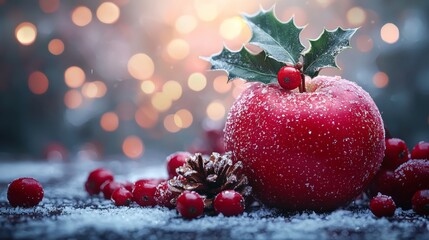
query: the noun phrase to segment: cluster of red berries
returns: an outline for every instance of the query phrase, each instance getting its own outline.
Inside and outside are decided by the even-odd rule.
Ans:
[[[115,181],[112,173],[108,170],[102,168],[98,168],[90,173],[85,184],[86,191],[91,195],[98,195],[101,191],[105,199],[111,199],[116,206],[127,206],[134,202],[143,207],[152,207],[157,206],[166,207],[171,209],[175,208],[183,217],[189,219],[196,218],[204,214],[204,197],[193,191],[185,191],[181,193],[175,193],[169,190],[168,180],[164,179],[142,179],[138,180],[133,184],[129,182],[125,183],[119,183]],[[231,216],[238,215],[244,212],[244,199],[242,195],[232,190],[225,190],[216,196],[213,203],[214,208],[217,213],[221,213],[226,216]],[[177,152],[167,157],[167,171],[170,179],[177,176],[176,169],[186,163],[186,159],[192,155],[187,152]],[[177,197],[175,204],[171,201]]]
[[[381,168],[374,178],[368,190],[369,196],[374,196],[370,202],[370,209],[376,217],[386,217],[393,216],[398,205],[403,209],[408,209],[412,208],[417,214],[425,215],[429,215],[429,143],[423,141],[414,146],[410,154],[405,142],[397,138],[386,138],[386,144],[385,157],[384,157]]]

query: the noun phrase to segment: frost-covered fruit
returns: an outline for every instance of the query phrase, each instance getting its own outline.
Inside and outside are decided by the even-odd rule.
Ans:
[[[100,189],[102,184],[107,181],[113,181],[114,178],[112,172],[103,168],[100,168],[93,170],[89,175],[86,182],[85,183],[85,188],[87,192],[91,195],[95,195],[99,194],[101,189]]]
[[[243,213],[245,208],[245,202],[243,196],[237,192],[233,190],[225,190],[220,193],[215,197],[214,202],[214,208],[217,213],[221,213],[225,216],[232,216],[239,215]]]
[[[415,145],[411,152],[411,158],[414,159],[425,159],[429,160],[429,142],[426,142],[422,141]]]
[[[168,181],[164,181],[158,185],[154,194],[154,198],[157,204],[157,205],[171,209],[172,209],[176,206],[170,201],[174,198],[177,197],[178,194],[173,192],[169,190]]]
[[[186,163],[186,159],[192,155],[188,152],[175,152],[167,157],[167,171],[170,179],[176,176],[177,176],[176,169]]]
[[[394,199],[396,204],[404,209],[410,209],[412,205],[411,200],[414,194],[418,191],[424,189],[429,189],[429,161],[425,160],[412,160],[403,164],[394,171],[394,175],[396,183],[396,187],[395,192],[392,196]]]
[[[154,193],[155,195],[156,188],[160,182],[163,182],[161,180],[157,179],[142,179],[135,182],[133,192],[132,191],[134,201],[141,206],[145,207],[149,207],[156,206],[156,202],[154,198]]]
[[[127,181],[121,184],[129,191],[132,192],[134,188],[134,183]]]
[[[320,76],[306,80],[306,92],[284,91],[278,84],[269,84],[255,83],[243,91],[233,105],[228,115],[225,128],[226,151],[232,151],[235,161],[242,161],[245,174],[249,180],[256,198],[266,205],[282,209],[326,211],[335,209],[351,201],[365,189],[380,167],[384,154],[385,145],[384,128],[380,113],[369,94],[354,83],[339,77]]]
[[[385,155],[382,163],[382,167],[387,169],[394,170],[398,167],[403,163],[409,160],[409,152],[405,142],[401,139],[397,138],[389,138],[391,139],[386,139],[386,144]]]
[[[370,209],[371,211],[375,216],[379,218],[384,217],[390,217],[394,215],[396,208],[396,206],[394,200],[389,196],[388,196],[380,194],[370,200]]]
[[[36,179],[32,178],[20,178],[12,181],[8,187],[7,196],[9,202],[11,206],[16,207],[31,207],[35,206],[42,201],[44,195],[44,191],[42,186]]]
[[[101,192],[102,192],[105,199],[111,199],[112,193],[117,189],[124,186],[122,184],[115,181],[107,181],[103,183],[100,188]]]
[[[183,218],[190,219],[196,218],[204,214],[204,202],[202,197],[197,193],[193,191],[185,191],[181,193],[177,199],[176,208],[176,210],[180,213]]]
[[[424,189],[426,190],[421,190],[416,192],[413,196],[412,201],[412,207],[415,212],[421,215],[429,215],[429,189]]]
[[[394,176],[394,172],[391,170],[381,168],[373,179],[370,184],[367,192],[370,197],[376,196],[378,193],[382,193],[382,194],[391,196],[394,192],[396,184],[395,178]]]
[[[118,188],[112,193],[111,199],[116,206],[129,206],[131,203],[133,198],[133,194],[128,190],[124,187],[123,186]]]
[[[302,80],[301,75],[301,71],[298,69],[294,67],[288,66],[283,66],[279,71],[277,75],[277,79],[280,86],[285,89],[288,90],[292,90],[296,88],[301,85]]]

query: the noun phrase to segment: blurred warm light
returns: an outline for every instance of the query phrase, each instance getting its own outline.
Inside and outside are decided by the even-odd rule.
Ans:
[[[174,119],[174,115],[172,114],[168,114],[164,119],[164,126],[166,130],[172,133],[174,133],[180,131],[181,128],[180,127],[176,125],[176,123]]]
[[[32,23],[28,22],[23,22],[16,27],[15,31],[15,35],[18,41],[23,45],[30,45],[35,41],[37,34],[37,28]]]
[[[191,90],[195,91],[199,91],[203,90],[206,86],[207,82],[206,77],[201,73],[196,72],[191,74],[188,79],[188,85]]]
[[[197,27],[197,23],[198,23],[194,16],[190,15],[183,15],[176,20],[175,25],[176,30],[180,33],[185,34],[189,33],[192,31]]]
[[[382,40],[386,42],[387,43],[392,44],[398,41],[399,37],[399,30],[397,26],[395,24],[391,23],[387,23],[381,28],[380,33]]]
[[[43,94],[48,90],[49,84],[48,78],[47,78],[45,74],[39,71],[35,71],[29,75],[28,82],[28,86],[31,92],[38,95]]]
[[[212,101],[207,107],[206,112],[208,117],[212,120],[220,120],[224,118],[226,110],[222,103],[221,103],[218,101]]]
[[[330,5],[334,0],[316,0],[322,7],[326,7]]]
[[[163,112],[167,110],[171,107],[172,103],[172,99],[167,95],[163,93],[159,92],[155,94],[154,94],[151,99],[152,106],[159,111]]]
[[[281,16],[283,21],[288,21],[292,18],[293,18],[295,23],[299,26],[303,26],[308,24],[307,16],[306,11],[302,8],[297,6],[293,6],[285,9],[283,16]]]
[[[228,83],[227,76],[223,75],[216,77],[213,82],[213,87],[216,92],[221,93],[225,93],[229,91],[231,89],[232,85],[231,83]]]
[[[134,159],[138,158],[142,156],[144,151],[144,146],[142,141],[139,137],[135,136],[128,136],[123,142],[122,147],[123,153],[128,157]]]
[[[71,89],[66,92],[64,96],[64,102],[67,107],[71,109],[74,109],[79,107],[82,103],[82,97],[79,91],[75,90],[76,89]]]
[[[147,81],[142,81],[141,85],[140,86],[141,89],[144,93],[148,94],[152,94],[155,90],[155,84],[150,80],[145,80]]]
[[[98,19],[102,22],[106,24],[110,24],[115,23],[118,19],[120,15],[120,11],[119,7],[115,4],[111,2],[103,2],[97,9],[96,14]]]
[[[378,88],[383,88],[387,86],[389,82],[389,78],[387,74],[383,72],[379,72],[375,73],[372,80],[373,80],[373,84]]]
[[[85,79],[85,74],[83,70],[79,67],[75,66],[71,66],[65,71],[64,76],[66,85],[71,88],[77,88],[81,86],[84,83]]]
[[[58,0],[39,0],[39,5],[41,9],[44,13],[52,13],[58,10],[58,9],[60,5],[60,1]]]
[[[213,21],[218,15],[218,6],[216,1],[214,0],[195,0],[194,3],[195,8],[197,15],[201,20],[206,21]]]
[[[185,41],[181,39],[174,39],[167,45],[167,49],[168,55],[172,58],[176,60],[180,60],[183,59],[189,55],[190,49],[189,44]]]
[[[117,114],[113,112],[107,112],[103,114],[100,119],[100,125],[103,130],[108,132],[112,132],[116,130],[118,128],[119,124],[119,119]]]
[[[167,96],[168,96],[173,100],[178,100],[182,95],[182,88],[180,84],[176,81],[171,81],[173,80],[165,82],[162,88],[162,92]]]
[[[363,52],[368,52],[372,50],[373,46],[373,41],[371,37],[366,35],[359,35],[361,36],[357,36],[356,40],[356,44],[358,49]]]
[[[347,19],[350,24],[354,26],[359,26],[363,24],[365,22],[366,18],[366,13],[362,8],[358,7],[353,7],[347,11]]]
[[[157,122],[159,118],[159,114],[158,113],[154,108],[150,107],[145,107],[143,106],[138,109],[135,114],[135,120],[138,125],[142,128],[151,128],[156,125]]]
[[[59,55],[63,53],[64,49],[64,42],[59,39],[53,39],[49,42],[48,47],[48,49],[51,54],[55,55]]]
[[[236,16],[231,18],[226,19],[221,23],[219,31],[222,37],[226,39],[231,40],[239,36],[245,23],[241,17]]]
[[[76,25],[82,27],[88,25],[92,20],[92,13],[90,9],[84,6],[78,6],[73,10],[71,18],[72,18],[72,22]]]
[[[130,75],[139,80],[144,80],[149,78],[153,75],[155,68],[153,60],[147,55],[143,53],[139,53],[134,55],[129,59],[128,64],[128,71]]]
[[[181,128],[187,128],[191,126],[193,121],[193,117],[191,112],[189,110],[185,109],[179,109],[174,115],[174,120],[177,126]]]
[[[85,97],[90,98],[98,98],[102,97],[106,94],[107,88],[105,84],[101,81],[95,81],[93,82],[89,82],[85,83],[82,87],[82,92]]]

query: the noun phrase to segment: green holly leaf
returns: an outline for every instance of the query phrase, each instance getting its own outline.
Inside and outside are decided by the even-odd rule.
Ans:
[[[287,63],[295,65],[298,61],[304,48],[299,39],[299,35],[303,28],[300,28],[295,25],[293,18],[289,21],[285,23],[280,22],[275,16],[272,8],[270,11],[262,11],[253,16],[243,16],[253,33],[251,38],[250,43],[263,49],[268,56],[280,62]]]
[[[228,75],[228,81],[239,78],[249,81],[257,81],[265,83],[269,83],[277,80],[277,73],[284,64],[268,57],[263,51],[255,55],[243,46],[238,52],[231,51],[225,48],[219,53],[203,59],[211,63],[211,70],[225,70]]]
[[[304,62],[303,69],[304,74],[313,77],[317,76],[319,72],[322,68],[330,67],[334,67],[338,68],[336,61],[336,57],[341,51],[345,49],[350,48],[350,39],[354,34],[357,30],[357,28],[353,29],[346,29],[338,28],[333,31],[329,31],[325,29],[322,34],[318,38],[314,40],[310,40],[310,47],[303,55]]]

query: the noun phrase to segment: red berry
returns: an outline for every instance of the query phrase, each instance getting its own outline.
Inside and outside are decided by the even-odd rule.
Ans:
[[[404,141],[400,139],[396,138],[391,138],[385,140],[386,145],[385,154],[382,164],[382,167],[387,169],[394,170],[398,167],[403,163],[409,160],[408,153],[408,149]]]
[[[134,185],[134,189],[132,193],[133,195],[133,200],[138,204],[143,207],[156,206],[156,202],[154,198],[154,193],[155,195],[156,188],[161,181],[158,179],[142,179],[137,181],[136,181]]]
[[[127,181],[126,182],[122,184],[128,191],[132,192],[134,188],[134,183]]]
[[[286,89],[287,90],[291,90],[297,88],[301,83],[302,79],[300,70],[294,67],[288,66],[284,66],[279,70],[278,75],[278,82],[282,88]]]
[[[421,190],[416,192],[413,196],[412,201],[412,207],[415,212],[421,215],[429,215],[429,189],[424,189],[426,190]]]
[[[170,179],[176,176],[177,176],[176,170],[177,168],[182,166],[186,163],[186,159],[192,155],[188,152],[176,152],[167,157],[167,171]]]
[[[376,196],[378,193],[382,193],[382,194],[391,196],[394,192],[395,187],[396,183],[393,171],[385,169],[380,169],[372,180],[368,189],[368,193],[370,197]]]
[[[96,195],[100,193],[100,188],[103,183],[107,181],[113,181],[114,178],[112,173],[108,170],[102,168],[98,168],[98,169],[93,170],[89,175],[85,184],[85,188],[87,192],[91,195]]]
[[[178,194],[170,191],[168,185],[168,181],[165,181],[161,183],[156,187],[156,190],[154,194],[154,198],[157,204],[157,205],[165,207],[172,209],[176,206],[172,204],[171,201],[173,198],[177,197]]]
[[[377,217],[390,217],[394,215],[396,208],[395,202],[393,200],[390,196],[383,195],[379,194],[370,201],[370,209],[373,214]]]
[[[221,213],[225,216],[233,216],[238,215],[243,213],[245,208],[245,203],[244,199],[242,195],[233,190],[225,190],[220,193],[215,197],[214,202],[214,208],[217,213]]]
[[[429,189],[429,161],[423,160],[413,160],[402,164],[399,168],[394,171],[394,175],[396,184],[395,194],[391,197],[393,197],[397,205],[405,209],[411,208],[411,200],[414,194],[418,191],[424,189]]]
[[[118,206],[129,206],[132,201],[133,197],[133,194],[124,187],[118,187],[112,194],[111,199],[117,207]]]
[[[122,184],[114,181],[107,181],[103,183],[100,188],[102,192],[105,199],[111,199],[112,193],[117,189],[124,186]]]
[[[19,178],[12,181],[8,188],[7,195],[8,200],[11,206],[16,207],[32,207],[37,205],[43,199],[44,193],[43,188],[40,183],[36,180],[32,178]]]
[[[413,150],[412,148],[411,157],[413,159],[429,159],[429,142],[426,142],[422,141],[420,142],[414,146]]]
[[[197,193],[196,192],[184,191],[177,199],[176,207],[177,211],[181,214],[183,218],[190,219],[196,218],[202,215],[203,215],[204,209],[204,202],[202,197]]]

